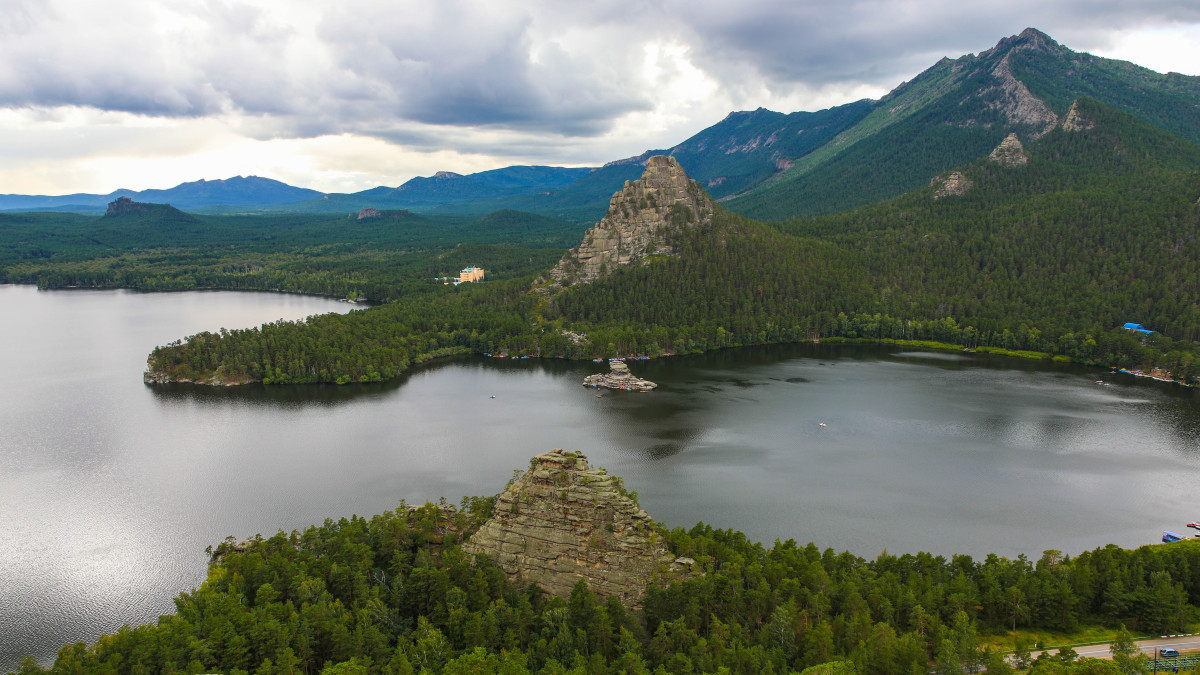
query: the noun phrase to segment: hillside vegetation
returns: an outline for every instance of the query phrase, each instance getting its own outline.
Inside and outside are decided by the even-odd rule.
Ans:
[[[480,217],[421,216],[407,211],[385,211],[363,220],[352,215],[204,216],[184,213],[165,205],[141,205],[126,212],[101,218],[61,214],[0,214],[0,283],[35,283],[41,288],[130,288],[149,292],[209,288],[252,290],[280,290],[383,301],[410,295],[451,293],[435,280],[471,265],[485,266],[490,279],[516,278],[550,266],[584,228],[554,218],[505,210]]]
[[[943,60],[878,101],[869,115],[808,155],[796,160],[794,167],[758,185],[726,205],[732,210],[759,220],[778,221],[797,216],[827,214],[897,196],[926,184],[936,174],[971,161],[996,146],[1007,134],[1016,132],[1025,143],[1037,139],[1065,115],[1072,101],[1081,96],[1090,97],[1192,141],[1200,143],[1200,77],[1158,73],[1132,64],[1071,51],[1037,30],[1029,29],[982,53]]]
[[[1072,558],[1052,549],[1036,560],[987,557],[880,554],[874,561],[788,540],[766,547],[733,530],[665,528],[658,533],[674,555],[691,557],[703,573],[668,585],[651,584],[640,610],[596,595],[581,581],[567,598],[544,595],[536,585],[515,586],[488,556],[466,556],[459,545],[491,515],[495,499],[464,498],[460,507],[405,507],[368,518],[353,517],[238,544],[231,538],[216,548],[206,582],[175,599],[176,611],[149,625],[125,628],[92,644],[65,645],[47,671],[26,658],[20,675],[98,673],[356,674],[611,673],[765,673],[828,672],[891,675],[927,673],[931,664],[941,673],[977,672],[982,665],[993,675],[1013,672],[1001,655],[981,648],[981,638],[1023,628],[1071,632],[1083,625],[1126,626],[1143,635],[1181,632],[1198,618],[1200,599],[1200,542],[1124,550],[1110,545]],[[1027,645],[1017,645],[1017,664],[1039,674],[1128,672],[1112,662],[1048,654],[1031,663]]]
[[[935,198],[932,185],[901,199],[837,215],[789,222],[774,229],[721,210],[705,225],[677,229],[671,236],[672,256],[652,256],[646,264],[619,269],[592,283],[530,293],[520,281],[464,291],[436,302],[404,301],[349,316],[315,317],[305,324],[276,324],[219,336],[204,334],[155,351],[152,363],[164,375],[182,379],[284,382],[347,382],[389,377],[430,356],[467,351],[575,358],[682,353],[737,346],[825,338],[928,340],[965,346],[1042,353],[1105,366],[1163,368],[1186,382],[1194,375],[1200,331],[1200,274],[1198,146],[1094,101],[1082,99],[1076,112],[1091,128],[1052,131],[1028,146],[1028,164],[1008,167],[984,158],[962,169],[974,186],[965,194]],[[1146,338],[1117,327],[1130,320],[1159,331]]]

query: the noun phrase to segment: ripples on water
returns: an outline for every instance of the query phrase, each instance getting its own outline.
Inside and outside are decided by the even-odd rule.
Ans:
[[[672,525],[708,524],[738,529],[763,542],[789,538],[871,557],[882,550],[1038,556],[1047,547],[1074,553],[1110,542],[1131,546],[1155,541],[1160,532],[1196,518],[1189,499],[1199,473],[1200,422],[1192,390],[1128,378],[1097,386],[1108,372],[976,355],[849,346],[791,345],[634,363],[633,371],[660,384],[652,394],[610,392],[601,398],[579,384],[598,364],[469,358],[423,369],[397,382],[357,387],[144,387],[139,378],[150,348],[199,330],[244,326],[348,306],[301,296],[237,293],[44,292],[0,286],[0,354],[9,379],[0,406],[0,586],[0,669],[10,669],[28,651],[47,662],[65,641],[89,641],[126,623],[144,623],[173,608],[171,599],[205,577],[205,547],[224,538],[295,529],[332,517],[373,514],[409,502],[495,493],[532,455],[558,446],[579,451],[621,477],[653,517]]]

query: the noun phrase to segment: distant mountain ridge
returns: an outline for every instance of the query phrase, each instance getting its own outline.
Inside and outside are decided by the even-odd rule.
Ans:
[[[180,209],[189,209],[219,204],[234,206],[256,206],[292,202],[319,197],[322,193],[310,189],[295,187],[276,180],[254,176],[237,176],[227,179],[186,182],[169,189],[151,189],[139,191],[120,189],[105,195],[79,193],[59,196],[25,195],[0,195],[0,211],[32,210],[56,210],[94,212],[105,212],[109,203],[121,197],[127,197],[136,202],[161,204],[166,203]]]
[[[605,213],[610,196],[628,180],[636,180],[651,155],[673,156],[694,180],[732,211],[758,219],[779,221],[799,216],[835,212],[892,198],[927,184],[933,177],[988,153],[1012,132],[1024,142],[1036,139],[1060,122],[1071,102],[1084,95],[1193,141],[1200,142],[1200,78],[1173,73],[1161,74],[1133,64],[1072,51],[1037,29],[1029,28],[1017,35],[1004,38],[988,51],[943,59],[877,101],[864,100],[815,112],[780,113],[764,109],[729,113],[723,120],[672,147],[612,161],[569,184],[514,194],[473,198],[469,190],[421,203],[383,188],[345,196],[345,210],[354,210],[386,195],[398,200],[386,206],[446,213],[482,213],[502,207],[595,222]],[[421,179],[431,185],[468,185],[469,177]],[[433,196],[432,186],[421,193]]]
[[[1195,142],[1200,142],[1200,77],[1158,73],[1133,64],[1072,51],[1031,27],[1019,35],[1005,38],[985,52],[942,60],[879,100],[867,116],[806,156],[795,161],[794,167],[762,182],[725,204],[731,210],[754,218],[772,220],[835,212],[897,196],[926,184],[933,176],[987,153],[1011,132],[1028,142],[1054,128],[1074,100],[1084,95]]]
[[[395,188],[383,186],[348,194],[324,194],[254,177],[182,184],[170,190],[117,191],[108,195],[68,195],[60,197],[0,196],[0,210],[99,210],[119,195],[211,213],[247,212],[356,213],[362,208],[401,209],[430,213],[479,215],[503,209],[548,214],[584,223],[603,217],[613,193],[639,176],[651,155],[670,155],[712,196],[736,213],[769,222],[835,212],[890,199],[927,184],[935,176],[989,152],[1011,133],[1028,143],[1056,127],[1072,102],[1083,95],[1194,142],[1200,142],[1200,77],[1156,72],[1131,63],[1071,51],[1037,29],[1029,28],[979,53],[943,59],[877,101],[863,100],[815,112],[780,113],[764,109],[729,113],[723,120],[668,149],[652,150],[594,168],[515,166],[464,175],[446,171],[412,179]]]

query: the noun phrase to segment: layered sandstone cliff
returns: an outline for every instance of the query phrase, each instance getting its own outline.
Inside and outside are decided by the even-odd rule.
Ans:
[[[708,222],[715,211],[715,204],[698,183],[689,179],[683,169],[674,158],[660,155],[648,158],[645,171],[640,179],[629,182],[612,197],[607,214],[599,223],[587,231],[581,244],[567,252],[562,259],[549,273],[550,278],[564,286],[592,281],[621,266],[633,264],[651,255],[668,255],[672,253],[668,236],[674,231]]]
[[[653,520],[627,495],[619,479],[608,475],[603,469],[591,469],[584,455],[558,449],[535,456],[529,470],[498,497],[494,517],[476,532],[463,547],[467,553],[491,555],[511,579],[519,583],[535,582],[550,593],[567,596],[579,580],[585,580],[592,591],[604,596],[616,596],[626,605],[637,605],[654,576],[684,567],[689,561],[669,555]]]

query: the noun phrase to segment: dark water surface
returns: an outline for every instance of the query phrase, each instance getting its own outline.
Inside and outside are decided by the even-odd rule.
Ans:
[[[699,521],[738,529],[763,542],[789,538],[872,557],[881,551],[1029,555],[1054,547],[1072,554],[1104,544],[1141,545],[1200,516],[1193,494],[1200,472],[1200,401],[1193,391],[1090,369],[959,354],[925,353],[872,347],[793,345],[632,364],[633,371],[660,384],[654,393],[596,393],[578,384],[597,364],[466,358],[418,371],[400,382],[364,387],[146,387],[140,378],[150,348],[199,330],[240,327],[349,307],[326,299],[274,294],[222,293],[39,292],[27,287],[0,286],[0,364],[6,378],[0,409],[0,673],[30,652],[46,663],[64,642],[84,640],[173,611],[172,597],[204,580],[207,546],[222,539],[301,528],[325,518],[379,513],[407,501],[494,494],[532,455],[558,446],[583,452],[639,492],[642,506],[657,520],[688,527]]]

